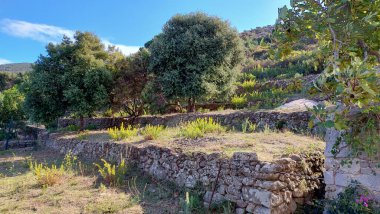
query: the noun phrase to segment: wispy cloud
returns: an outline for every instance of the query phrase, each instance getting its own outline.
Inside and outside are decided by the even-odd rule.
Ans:
[[[59,42],[62,38],[64,34],[65,35],[72,38],[75,33],[75,31],[56,26],[34,23],[18,20],[6,19],[0,20],[0,31],[9,35],[17,37],[30,39],[41,42],[46,43],[52,42],[55,43]],[[129,55],[138,51],[139,47],[137,46],[130,46],[119,44],[115,44],[106,39],[102,39],[102,42],[107,46],[116,46],[124,55]]]
[[[11,61],[3,58],[0,58],[0,65],[4,64],[13,63]]]
[[[109,41],[110,40],[102,39],[102,43],[103,42],[105,46],[114,46],[118,48],[123,54],[128,55],[135,53],[139,50],[140,47],[138,46],[128,46],[120,44],[114,44]]]
[[[32,23],[24,21],[8,19],[3,19],[1,22],[1,31],[12,36],[23,38],[27,38],[38,41],[43,42],[56,42],[60,41],[63,35],[68,35],[66,36],[72,37],[75,32],[71,30],[66,29],[59,27],[44,24],[40,24]]]

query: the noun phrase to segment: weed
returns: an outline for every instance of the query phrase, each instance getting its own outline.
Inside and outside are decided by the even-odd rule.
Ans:
[[[254,132],[256,130],[257,126],[256,124],[249,121],[249,118],[246,118],[244,122],[242,124],[242,131],[243,133],[250,132]]]
[[[108,163],[106,160],[102,159],[101,160],[103,163],[103,167],[99,164],[94,164],[98,169],[98,171],[106,184],[110,186],[119,186],[117,185],[123,184],[122,183],[127,172],[127,167],[124,160],[123,159],[119,165]]]
[[[255,84],[256,86],[256,81],[254,80],[247,80],[241,83],[241,87],[247,92],[254,90]]]
[[[29,168],[30,166],[30,169],[36,177],[38,184],[42,186],[43,187],[52,186],[55,184],[59,183],[63,178],[65,171],[63,166],[62,164],[59,168],[54,164],[51,165],[51,167],[45,166],[41,163],[34,162],[31,162]]]
[[[158,138],[160,134],[164,129],[164,126],[161,125],[155,126],[148,124],[150,125],[145,126],[141,133],[143,134],[145,139],[148,140],[153,140]]]
[[[224,132],[226,129],[218,123],[216,122],[210,117],[211,118],[199,118],[195,121],[189,122],[183,127],[181,127],[180,131],[180,135],[185,137],[192,138],[202,137],[207,133],[217,133]]]
[[[108,129],[108,133],[112,139],[117,140],[121,140],[129,138],[135,136],[137,136],[138,132],[138,129],[136,128],[134,128],[130,125],[129,124],[126,128],[122,122],[120,128],[114,127],[115,128],[110,128]]]
[[[76,168],[78,164],[77,161],[77,157],[75,155],[74,156],[70,150],[65,156],[62,164],[65,170],[72,171],[73,171],[75,167]]]
[[[231,99],[231,103],[237,108],[242,108],[246,106],[247,102],[247,98],[245,94],[243,95],[234,95]]]
[[[264,131],[263,129],[264,134],[268,134],[273,133],[273,130],[271,130],[268,124],[265,124],[264,127]]]
[[[80,127],[76,125],[72,124],[68,125],[65,129],[67,131],[76,131],[80,130]]]

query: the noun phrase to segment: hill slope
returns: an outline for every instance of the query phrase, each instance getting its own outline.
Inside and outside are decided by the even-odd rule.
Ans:
[[[28,72],[32,70],[32,63],[12,63],[8,64],[4,64],[0,65],[0,71],[8,72],[13,73],[23,73]]]

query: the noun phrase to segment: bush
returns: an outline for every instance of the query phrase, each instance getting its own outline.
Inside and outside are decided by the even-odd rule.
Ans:
[[[51,167],[45,166],[41,163],[40,164],[36,162],[30,162],[29,168],[33,173],[36,177],[38,184],[44,187],[49,186],[53,186],[53,185],[58,183],[62,180],[65,173],[64,167],[62,164],[59,168],[54,164],[52,164]]]
[[[345,213],[380,213],[374,206],[374,201],[372,197],[367,195],[369,193],[356,182],[354,182],[342,192],[338,194],[338,198],[332,201],[327,201],[327,207],[328,213],[334,214]]]
[[[257,126],[255,123],[250,122],[248,118],[246,118],[244,122],[242,124],[242,131],[243,133],[250,132],[254,132],[256,130]]]
[[[247,103],[247,99],[246,95],[236,95],[232,97],[231,102],[236,108],[241,108],[245,107]]]
[[[68,125],[65,129],[67,131],[77,131],[81,128],[79,126],[72,124]]]
[[[254,80],[249,80],[247,81],[243,81],[245,82],[241,83],[241,87],[247,92],[254,90],[255,84],[256,86],[256,81]]]
[[[142,134],[143,134],[145,139],[148,140],[152,140],[157,139],[160,133],[164,130],[164,126],[161,125],[155,126],[148,124],[150,125],[145,126],[143,130],[142,129]]]
[[[198,118],[196,121],[188,122],[185,126],[180,129],[180,135],[185,137],[192,138],[202,137],[207,133],[217,133],[224,132],[226,129],[218,123],[212,120],[214,119],[211,118]]]
[[[130,125],[129,125],[126,127],[125,128],[123,123],[122,123],[120,128],[114,127],[115,128],[110,128],[108,129],[108,133],[111,138],[115,140],[121,140],[129,138],[135,136],[137,136],[138,130],[137,128],[134,128]]]
[[[121,185],[127,172],[127,167],[124,160],[123,159],[119,165],[108,163],[106,160],[102,159],[101,160],[103,163],[103,167],[99,164],[95,164],[103,180],[106,184],[107,185],[112,186],[116,186]]]

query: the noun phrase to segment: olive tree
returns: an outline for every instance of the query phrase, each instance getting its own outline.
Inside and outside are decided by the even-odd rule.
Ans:
[[[200,98],[205,99],[230,95],[234,88],[233,84],[239,71],[238,68],[243,58],[243,54],[242,43],[236,30],[232,28],[229,23],[218,18],[209,16],[203,13],[193,13],[185,15],[177,15],[171,18],[164,26],[162,32],[158,35],[147,45],[151,51],[151,55],[149,69],[154,73],[157,84],[166,98],[175,100],[182,99],[188,101],[188,111],[195,111],[195,101]]]
[[[74,36],[73,40],[65,36],[60,44],[49,44],[46,48],[47,56],[41,55],[35,64],[26,85],[26,96],[25,105],[28,113],[33,121],[40,122],[46,125],[54,125],[57,118],[66,115],[72,115],[80,118],[80,124],[83,129],[83,118],[90,116],[97,110],[106,106],[109,102],[109,95],[112,84],[112,76],[110,72],[107,68],[107,63],[109,59],[109,54],[99,39],[94,35],[90,33],[77,32]]]

